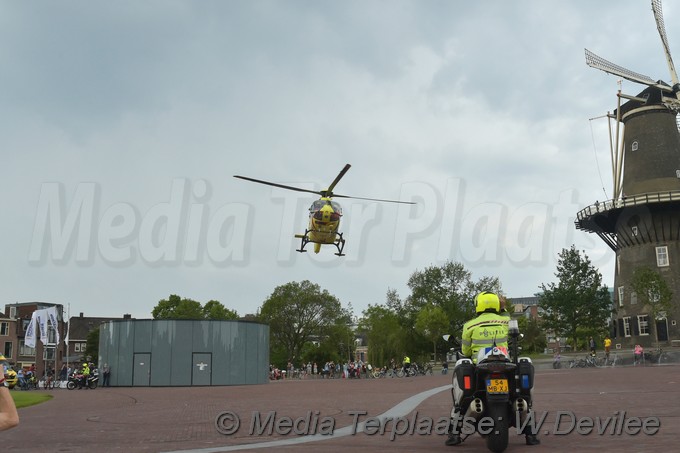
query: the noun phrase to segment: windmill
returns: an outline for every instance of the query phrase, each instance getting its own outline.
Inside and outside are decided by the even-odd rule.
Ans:
[[[587,65],[647,87],[635,96],[617,92],[617,107],[614,113],[608,115],[610,122],[610,148],[612,163],[613,199],[589,206],[577,213],[576,228],[596,234],[616,253],[615,296],[616,319],[613,326],[616,342],[628,346],[638,343],[650,346],[655,332],[662,342],[675,341],[680,345],[680,328],[675,320],[680,320],[680,281],[678,277],[680,265],[680,134],[677,120],[680,109],[680,86],[667,39],[660,0],[651,0],[652,9],[670,73],[670,84],[627,69],[610,62],[585,49]],[[674,292],[673,313],[662,313],[651,316],[648,308],[637,303],[637,297],[630,287],[633,271],[642,266],[650,267],[662,275]]]

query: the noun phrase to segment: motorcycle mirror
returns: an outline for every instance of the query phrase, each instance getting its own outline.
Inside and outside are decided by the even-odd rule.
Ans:
[[[451,335],[447,334],[445,335],[443,335],[444,342],[445,341],[449,342],[448,341]]]

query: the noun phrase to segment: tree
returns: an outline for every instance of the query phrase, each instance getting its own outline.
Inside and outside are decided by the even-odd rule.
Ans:
[[[191,299],[181,297],[177,295],[170,295],[169,299],[160,300],[152,312],[153,319],[187,319],[198,320],[202,319],[219,320],[234,320],[239,318],[237,312],[229,309],[219,302],[215,300],[211,300],[202,307],[201,303]]]
[[[214,320],[236,320],[239,318],[237,312],[233,310],[227,308],[222,304],[218,301],[214,300],[210,300],[204,305],[202,309],[204,318]]]
[[[417,317],[416,324],[416,330],[432,342],[433,346],[433,360],[437,361],[436,356],[437,349],[436,346],[438,341],[447,331],[449,327],[449,322],[445,312],[441,307],[430,304],[422,308]]]
[[[272,349],[278,345],[286,352],[289,360],[294,361],[299,359],[304,345],[313,338],[327,338],[333,326],[340,324],[349,325],[351,318],[347,312],[343,310],[338,299],[317,285],[306,280],[299,283],[293,282],[278,286],[263,304],[258,315],[260,320],[269,324]]]
[[[522,353],[530,353],[543,352],[547,344],[545,332],[541,327],[539,321],[533,318],[528,318],[523,316],[518,319],[519,330],[524,335],[521,341]]]
[[[382,366],[387,365],[392,358],[398,359],[404,350],[404,331],[400,325],[398,316],[393,309],[380,305],[369,305],[368,308],[362,312],[363,316],[358,326],[358,330],[366,335],[368,350],[368,361],[377,366]],[[396,301],[393,297],[391,300]]]
[[[91,361],[97,363],[99,359],[99,348],[100,328],[98,327],[89,332],[86,339],[86,349],[84,353],[84,360]]]
[[[201,305],[199,302],[189,299],[184,299],[177,295],[170,295],[169,299],[160,300],[152,312],[153,319],[203,319],[203,313]]]
[[[631,281],[631,286],[637,295],[638,299],[644,306],[648,307],[649,312],[648,321],[654,329],[657,347],[659,347],[659,335],[655,320],[665,318],[667,313],[672,309],[672,292],[667,283],[659,273],[648,267],[640,267],[635,269]]]
[[[461,263],[448,261],[442,266],[431,266],[421,271],[415,271],[409,279],[408,285],[412,292],[408,302],[413,305],[415,316],[424,307],[430,304],[441,307],[448,318],[450,334],[460,335],[463,324],[474,315],[474,307],[473,303],[475,295],[482,291],[492,291],[500,295],[501,285],[498,277],[482,277],[477,282],[473,282],[471,273]],[[415,317],[411,322],[415,323]]]
[[[611,300],[607,286],[602,284],[602,274],[592,265],[585,252],[582,257],[580,253],[573,245],[570,249],[563,249],[559,256],[556,275],[558,281],[557,285],[553,282],[540,285],[543,293],[539,295],[539,307],[544,310],[543,319],[543,324],[546,329],[553,330],[557,335],[572,339],[574,348],[576,349],[578,336],[577,331],[579,327],[589,329],[594,332],[604,334],[611,311]]]

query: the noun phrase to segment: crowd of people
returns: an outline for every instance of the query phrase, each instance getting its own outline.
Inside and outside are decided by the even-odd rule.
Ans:
[[[314,362],[301,363],[297,368],[290,360],[285,369],[281,369],[274,365],[270,365],[270,380],[317,378],[327,379],[346,378],[367,378],[372,369],[371,365],[360,360],[356,361],[348,361],[344,363],[336,363],[333,361],[327,361],[321,366]]]

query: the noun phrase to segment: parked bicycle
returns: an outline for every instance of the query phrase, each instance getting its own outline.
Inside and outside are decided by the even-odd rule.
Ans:
[[[643,363],[650,365],[659,365],[663,363],[668,361],[667,354],[660,348],[659,348],[652,351],[644,353]]]

